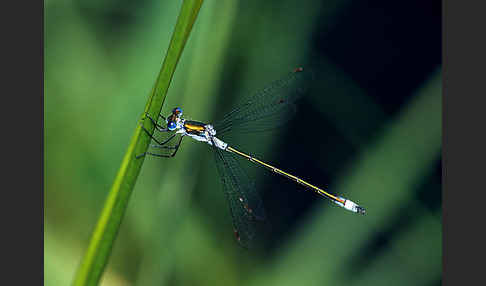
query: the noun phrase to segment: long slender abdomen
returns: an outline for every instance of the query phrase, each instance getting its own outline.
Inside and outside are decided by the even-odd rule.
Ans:
[[[365,212],[364,208],[347,199],[333,195],[307,182],[295,176],[281,170],[250,155],[235,149],[227,145],[226,151],[237,154],[247,159],[272,171],[273,172],[288,178],[300,184],[322,196],[329,198],[340,206],[344,208],[353,212],[364,214]]]

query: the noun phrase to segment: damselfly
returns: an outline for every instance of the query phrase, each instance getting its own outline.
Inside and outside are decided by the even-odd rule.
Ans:
[[[169,152],[165,154],[148,152],[138,155],[137,158],[147,155],[162,157],[173,157],[177,152],[183,138],[187,136],[198,141],[205,142],[211,146],[215,157],[217,169],[223,184],[224,192],[230,206],[235,235],[239,243],[247,247],[255,234],[256,220],[264,220],[264,211],[262,203],[254,184],[248,177],[237,161],[236,157],[242,157],[277,174],[281,175],[334,202],[338,205],[350,211],[361,214],[365,214],[365,209],[357,204],[345,198],[331,194],[320,188],[311,184],[296,176],[292,175],[237,149],[220,139],[222,135],[227,135],[230,131],[247,132],[265,131],[285,124],[296,111],[295,101],[306,91],[307,80],[312,77],[312,73],[305,72],[302,68],[297,68],[287,76],[274,82],[267,87],[251,96],[241,105],[224,116],[222,120],[213,125],[184,119],[182,109],[178,107],[174,108],[168,118],[158,115],[165,120],[166,126],[161,125],[147,114],[146,117],[150,119],[159,132],[167,132],[174,133],[162,142],[152,136],[148,130],[141,126],[157,144],[150,146]],[[175,145],[168,145],[178,134],[179,138]]]

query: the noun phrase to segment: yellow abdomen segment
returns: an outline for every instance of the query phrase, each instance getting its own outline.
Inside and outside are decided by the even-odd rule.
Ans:
[[[198,132],[204,131],[204,126],[194,125],[189,123],[185,123],[187,124],[184,124],[184,128],[185,127],[187,131],[200,131]]]

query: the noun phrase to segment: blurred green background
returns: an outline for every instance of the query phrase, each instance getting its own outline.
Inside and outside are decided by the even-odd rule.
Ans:
[[[261,228],[256,249],[243,250],[234,239],[229,211],[208,145],[185,139],[176,157],[171,159],[146,158],[101,284],[108,285],[440,285],[442,274],[441,169],[441,1],[308,1],[206,0],[203,5],[176,72],[163,111],[165,115],[175,106],[181,106],[189,119],[211,122],[218,121],[242,96],[261,88],[299,66],[317,67],[319,75],[308,95],[299,102],[299,113],[284,129],[266,135],[233,137],[234,145],[312,183],[354,200],[367,208],[367,216],[358,216],[337,207],[290,181],[241,161],[252,178],[257,179],[269,221]],[[160,68],[182,1],[128,0],[94,1],[49,1],[44,4],[45,156],[44,285],[69,285],[85,250],[107,194]]]

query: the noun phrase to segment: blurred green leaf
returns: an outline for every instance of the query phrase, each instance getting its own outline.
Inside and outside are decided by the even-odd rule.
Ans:
[[[144,159],[136,159],[136,155],[145,152],[148,148],[150,141],[150,137],[146,135],[139,124],[136,129],[104,206],[98,222],[93,233],[89,246],[74,279],[74,285],[96,285],[99,281],[109,257],[132,191],[142,166]],[[140,121],[153,134],[154,126],[149,122],[144,122],[145,112],[149,113],[152,117],[157,118],[162,108],[174,72],[202,4],[202,0],[187,0],[183,3],[165,59]]]

